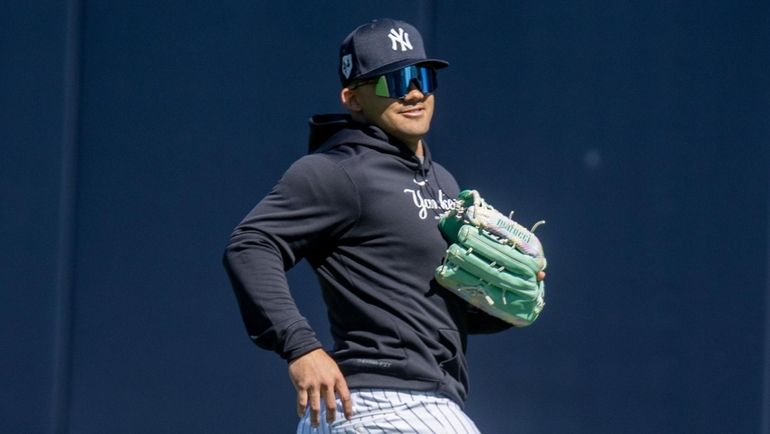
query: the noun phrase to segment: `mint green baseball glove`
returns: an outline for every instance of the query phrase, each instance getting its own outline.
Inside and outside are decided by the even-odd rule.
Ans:
[[[499,212],[485,202],[476,190],[464,190],[458,197],[455,208],[441,216],[439,227],[445,238],[451,243],[446,253],[444,261],[435,271],[435,277],[438,283],[483,311],[518,327],[528,326],[537,319],[544,306],[544,282],[536,280],[538,272],[545,270],[547,263],[541,243],[533,232],[543,221],[536,223],[530,231]]]

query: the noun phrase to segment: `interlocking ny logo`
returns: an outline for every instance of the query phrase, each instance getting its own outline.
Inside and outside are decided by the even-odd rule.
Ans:
[[[407,49],[412,50],[413,47],[409,40],[409,35],[401,28],[399,28],[397,33],[395,29],[391,29],[388,35],[392,42],[392,49],[397,52],[398,48],[398,43],[400,43],[401,51],[407,51]]]

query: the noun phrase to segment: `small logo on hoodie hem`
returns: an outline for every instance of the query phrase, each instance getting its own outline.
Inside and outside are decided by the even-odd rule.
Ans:
[[[352,362],[362,365],[372,366],[380,368],[390,368],[393,364],[390,362],[373,359],[367,359],[359,358],[357,359],[352,359]]]

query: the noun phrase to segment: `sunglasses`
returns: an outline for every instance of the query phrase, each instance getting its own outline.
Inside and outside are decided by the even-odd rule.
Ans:
[[[425,66],[413,65],[380,76],[374,79],[358,83],[352,89],[368,84],[375,84],[375,94],[381,97],[401,99],[409,93],[412,82],[416,81],[417,86],[422,93],[427,94],[433,93],[437,87],[437,82],[436,73],[433,68]]]

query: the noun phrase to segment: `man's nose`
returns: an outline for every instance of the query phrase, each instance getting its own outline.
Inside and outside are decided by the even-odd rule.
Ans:
[[[403,98],[404,101],[417,101],[421,100],[425,98],[425,94],[421,91],[417,81],[413,80],[410,85],[407,94]]]

